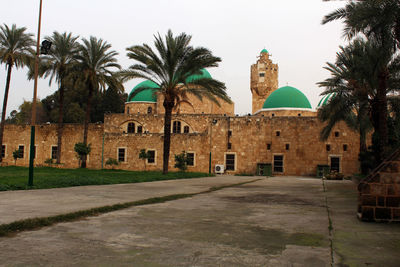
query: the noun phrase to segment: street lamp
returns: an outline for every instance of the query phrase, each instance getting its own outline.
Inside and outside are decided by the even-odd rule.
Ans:
[[[39,12],[38,29],[37,37],[36,52],[34,70],[34,89],[32,106],[31,129],[30,155],[29,164],[29,177],[28,184],[29,186],[33,186],[33,170],[35,151],[35,134],[36,114],[36,110],[37,92],[38,70],[39,57],[40,49],[40,36],[41,26],[42,4],[42,0],[40,0]]]

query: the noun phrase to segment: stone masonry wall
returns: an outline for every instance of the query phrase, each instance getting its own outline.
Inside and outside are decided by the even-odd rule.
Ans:
[[[274,175],[315,175],[317,164],[330,164],[330,157],[340,157],[340,171],[347,175],[358,173],[358,157],[359,141],[358,134],[352,131],[343,123],[338,124],[333,130],[327,141],[320,141],[319,135],[323,125],[314,117],[266,117],[256,116],[234,117],[218,115],[184,115],[173,115],[173,120],[179,120],[190,125],[190,132],[173,134],[171,140],[170,167],[173,171],[174,155],[184,151],[195,153],[195,165],[189,168],[190,171],[197,171],[208,172],[210,152],[211,152],[211,170],[217,164],[226,165],[226,153],[235,154],[235,169],[227,173],[255,173],[257,163],[274,163],[274,155],[283,155],[284,171]],[[125,114],[105,114],[105,124],[90,124],[89,141],[93,147],[88,164],[88,168],[101,168],[102,154],[103,150],[103,163],[109,158],[118,158],[118,148],[125,148],[126,159],[118,168],[133,170],[143,170],[145,165],[138,157],[140,149],[151,149],[156,151],[156,162],[152,164],[146,164],[146,170],[162,170],[163,124],[163,116],[155,114],[151,115]],[[74,144],[82,141],[83,125],[65,125],[62,154],[62,167],[72,168],[79,166],[73,148]],[[28,126],[7,125],[5,132],[6,157],[3,161],[9,165],[13,164],[12,152],[21,144],[25,145],[25,151],[28,151],[30,131]],[[56,125],[39,125],[36,136],[37,152],[36,165],[43,165],[45,160],[51,156],[51,146],[57,144],[56,131]],[[130,120],[142,124],[145,131],[141,133],[124,134],[124,128]],[[17,160],[17,165],[28,166],[28,156]],[[104,152],[103,149],[103,133],[104,135]]]

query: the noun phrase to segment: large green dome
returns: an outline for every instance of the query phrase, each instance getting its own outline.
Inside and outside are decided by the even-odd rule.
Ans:
[[[209,72],[205,69],[201,69],[201,74],[195,74],[188,77],[186,81],[187,82],[189,83],[195,80],[202,79],[202,78],[206,78],[211,79],[212,77]]]
[[[156,103],[157,99],[156,95],[152,93],[154,91],[150,89],[153,88],[158,88],[157,84],[149,80],[147,80],[140,83],[133,88],[128,97],[127,102],[151,102]],[[150,88],[148,89],[140,92],[134,96],[132,96],[133,94],[138,88]]]
[[[331,94],[324,95],[319,102],[317,106],[317,109],[322,107],[323,106],[324,106],[332,99],[336,96],[336,93],[329,93]]]
[[[305,109],[311,109],[310,103],[306,96],[299,90],[293,87],[289,86],[285,86],[278,89],[271,94],[266,100],[263,105],[263,109],[273,109],[284,108]]]

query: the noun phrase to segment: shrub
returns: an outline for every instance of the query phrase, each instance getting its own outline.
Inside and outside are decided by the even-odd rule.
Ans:
[[[17,149],[14,151],[13,152],[13,156],[15,163],[16,166],[16,162],[18,158],[23,158],[23,154],[21,150]]]
[[[48,158],[44,161],[45,165],[46,163],[49,167],[52,166],[53,162],[53,159],[49,158]]]
[[[116,159],[112,158],[108,158],[105,164],[108,165],[110,165],[112,168],[113,170],[115,165],[116,166],[120,164],[119,163]]]
[[[180,169],[182,171],[186,171],[187,169],[188,160],[187,153],[185,151],[181,151],[183,152],[177,155],[175,153],[175,163],[174,167]]]
[[[141,149],[139,155],[139,159],[142,159],[144,164],[144,170],[146,170],[146,158],[147,160],[150,156],[148,152],[144,149]]]
[[[90,144],[86,145],[83,143],[76,143],[74,147],[74,149],[77,154],[77,158],[78,158],[80,162],[89,154],[91,150],[91,146]]]
[[[328,180],[343,180],[344,176],[343,174],[336,171],[332,171],[324,177]]]

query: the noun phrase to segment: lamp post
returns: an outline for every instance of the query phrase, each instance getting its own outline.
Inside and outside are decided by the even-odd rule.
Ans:
[[[40,36],[41,26],[42,4],[42,0],[40,0],[39,12],[38,29],[37,37],[36,52],[34,70],[34,89],[32,106],[31,129],[30,155],[29,164],[29,177],[28,184],[29,186],[33,186],[33,176],[35,149],[35,135],[36,113],[37,90],[38,72],[39,57],[40,49]]]

